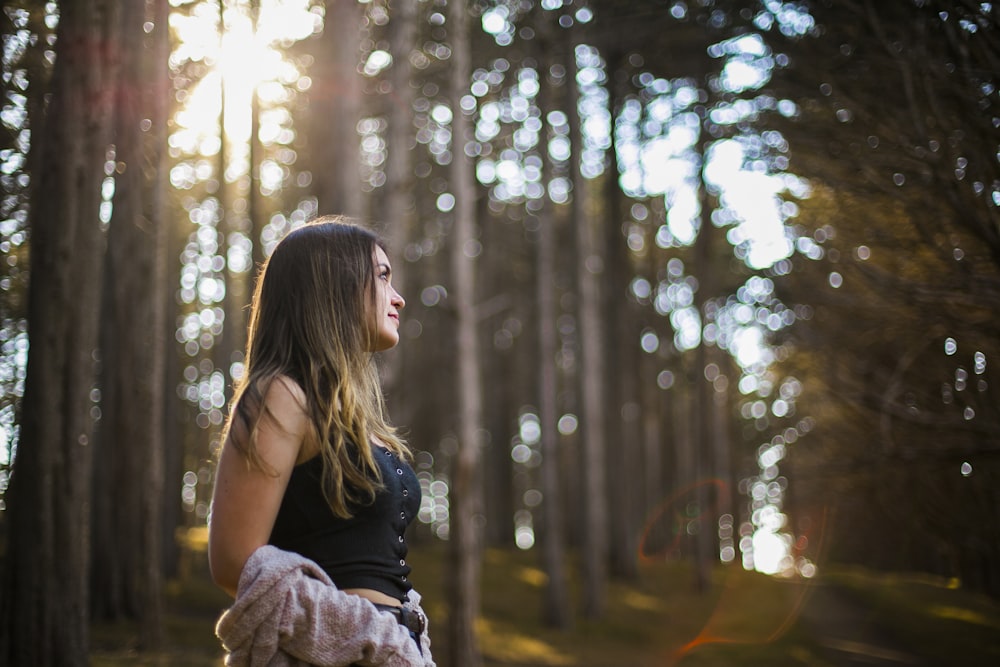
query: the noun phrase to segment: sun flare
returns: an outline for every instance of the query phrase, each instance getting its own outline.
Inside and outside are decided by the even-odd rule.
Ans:
[[[287,100],[286,86],[301,90],[308,87],[309,80],[297,66],[285,58],[281,46],[308,37],[321,28],[321,17],[311,10],[307,0],[264,0],[260,5],[256,25],[247,2],[229,2],[220,20],[217,2],[201,2],[186,15],[176,15],[170,19],[179,39],[179,45],[172,58],[175,64],[186,61],[203,63],[208,67],[200,80],[180,99],[182,107],[175,116],[177,130],[171,141],[174,147],[188,154],[199,154],[205,157],[217,154],[222,143],[219,135],[220,117],[224,116],[222,123],[229,144],[246,144],[250,138],[253,103],[255,93],[260,104],[270,106],[279,105]]]

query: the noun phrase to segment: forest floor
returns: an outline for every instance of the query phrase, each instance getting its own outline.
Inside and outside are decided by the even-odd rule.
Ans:
[[[490,550],[484,559],[482,597],[483,616],[477,629],[486,667],[734,667],[771,666],[850,667],[854,665],[992,667],[1000,664],[1000,602],[962,590],[956,583],[920,575],[909,576],[830,567],[811,580],[775,578],[745,571],[737,566],[716,569],[710,590],[697,594],[687,562],[643,563],[636,581],[613,581],[606,590],[607,613],[601,621],[585,620],[576,612],[570,630],[547,629],[541,621],[543,574],[537,567],[537,553]],[[220,667],[223,657],[213,631],[216,618],[229,600],[209,583],[203,553],[183,562],[184,578],[167,586],[167,651],[154,655],[138,651],[135,627],[128,623],[95,623],[92,632],[91,667],[151,666]],[[446,610],[441,582],[446,560],[443,546],[418,545],[411,551],[415,585],[424,594],[438,665],[450,667],[444,655]],[[572,610],[579,610],[580,592],[571,566]]]

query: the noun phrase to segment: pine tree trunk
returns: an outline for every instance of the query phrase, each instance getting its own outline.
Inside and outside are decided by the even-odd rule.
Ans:
[[[157,41],[146,49],[143,26],[147,19],[145,4],[129,3],[124,6],[120,34],[123,52],[129,54],[122,66],[114,132],[117,170],[114,206],[108,237],[101,324],[102,394],[102,417],[96,438],[93,513],[92,609],[96,617],[139,619],[143,648],[156,649],[162,642],[161,556],[160,535],[163,512],[163,396],[165,303],[156,297],[166,290],[164,242],[166,220],[163,214],[166,133],[167,55],[166,0],[158,0],[151,19],[157,29],[148,38]],[[151,131],[143,132],[140,121],[151,119]]]
[[[388,154],[386,167],[388,199],[386,210],[386,235],[390,248],[400,260],[393,263],[394,282],[405,292],[405,275],[400,275],[405,267],[395,268],[400,264],[406,243],[410,241],[415,213],[415,205],[413,191],[413,149],[414,145],[413,106],[415,94],[411,81],[410,55],[415,47],[417,30],[417,4],[406,0],[398,0],[393,3],[390,24],[392,35],[392,68],[391,73],[392,93],[389,111]]]
[[[0,663],[35,667],[87,665],[88,659],[88,581],[92,448],[94,421],[95,355],[98,345],[98,319],[104,235],[98,216],[120,47],[116,41],[120,3],[107,0],[82,1],[62,4],[47,116],[33,134],[33,151],[41,150],[31,196],[31,282],[29,296],[30,349],[21,418],[21,433],[7,496],[9,529],[3,581]]]
[[[151,652],[161,649],[164,639],[162,583],[164,575],[162,539],[165,507],[168,498],[165,460],[167,447],[166,430],[167,343],[174,338],[167,335],[168,324],[166,303],[159,295],[172,293],[167,284],[167,240],[170,217],[167,202],[167,137],[169,81],[168,60],[169,55],[168,0],[155,0],[147,5],[154,30],[150,34],[145,63],[145,79],[151,83],[147,90],[146,104],[151,122],[147,151],[149,168],[145,182],[148,194],[144,218],[149,221],[147,256],[150,262],[150,291],[146,294],[151,336],[147,350],[149,357],[148,375],[149,415],[147,430],[149,440],[148,457],[143,475],[147,489],[141,497],[143,526],[140,549],[144,571],[140,572],[143,583],[139,592],[143,611],[140,618],[140,646]]]
[[[559,479],[558,385],[556,358],[558,335],[556,321],[558,316],[555,297],[556,283],[556,213],[544,193],[538,215],[538,240],[536,258],[536,281],[539,359],[537,369],[539,404],[541,467],[542,513],[540,531],[536,531],[541,540],[543,569],[547,576],[544,594],[543,617],[548,626],[567,629],[571,622],[569,597],[566,579],[564,537]],[[535,46],[541,50],[539,110],[542,119],[547,118],[554,105],[554,83],[545,79],[553,60],[550,18],[543,14],[538,22],[539,30]],[[549,152],[542,148],[543,174],[546,180],[553,178],[553,164]]]
[[[359,140],[357,125],[361,115],[362,82],[358,67],[364,23],[365,4],[342,0],[327,0],[323,34],[319,37],[316,72],[316,83],[310,95],[313,123],[311,137],[315,139],[314,159],[316,167],[313,171],[320,214],[343,214],[360,218],[364,213],[359,168]]]
[[[391,82],[392,86],[387,137],[386,189],[388,193],[385,211],[385,235],[393,262],[393,281],[397,290],[407,298],[417,298],[410,291],[411,282],[405,257],[406,247],[412,238],[415,215],[413,157],[414,134],[413,115],[414,89],[411,84],[410,56],[415,46],[417,28],[416,21],[417,4],[408,0],[393,2],[390,20],[392,59]],[[394,416],[401,424],[410,424],[411,416],[407,393],[400,388],[405,346],[396,349],[384,355],[383,385]]]
[[[599,618],[603,613],[606,601],[607,558],[608,548],[608,523],[605,472],[605,404],[602,351],[604,332],[600,309],[600,266],[602,262],[597,239],[596,222],[589,213],[587,183],[580,171],[582,150],[581,120],[577,113],[570,113],[571,150],[574,162],[573,179],[572,223],[575,227],[576,280],[579,297],[579,317],[578,326],[581,348],[581,370],[580,375],[583,485],[582,490],[583,535],[582,552],[583,580],[583,613],[588,618]],[[574,58],[571,69],[571,98],[575,101],[579,96],[576,80],[578,68]]]
[[[706,184],[703,179],[699,186],[699,197],[701,205],[699,229],[694,248],[694,275],[698,276],[697,300],[701,325],[700,338],[695,354],[695,367],[692,374],[695,405],[693,412],[693,436],[695,459],[695,476],[698,517],[694,552],[695,586],[698,591],[707,591],[710,584],[711,568],[716,559],[717,510],[712,503],[708,481],[714,478],[712,431],[714,388],[707,380],[705,374],[709,358],[705,334],[709,301],[714,293],[714,283],[711,263],[713,247],[713,225],[711,220],[710,199]],[[706,139],[701,144],[700,150],[702,163],[706,160],[708,143]]]
[[[475,633],[475,624],[480,608],[479,588],[482,543],[478,518],[482,516],[480,442],[482,406],[475,298],[475,258],[467,254],[474,239],[476,216],[473,166],[463,149],[469,133],[470,121],[461,109],[460,100],[468,89],[470,77],[469,9],[466,2],[453,2],[448,5],[448,22],[453,49],[450,75],[451,105],[453,111],[451,184],[456,199],[450,253],[457,333],[458,402],[458,452],[454,462],[452,485],[452,518],[450,543],[452,560],[450,637],[451,663],[465,667],[478,667],[482,662]]]
[[[222,270],[225,287],[225,296],[221,304],[223,312],[222,334],[215,337],[211,350],[211,356],[215,369],[223,374],[226,400],[230,399],[233,380],[231,370],[235,361],[241,359],[246,330],[245,307],[249,300],[247,286],[247,272],[239,270],[228,261],[229,247],[238,234],[251,234],[245,210],[252,212],[255,203],[254,186],[258,183],[253,174],[256,156],[253,148],[256,143],[255,131],[249,141],[250,172],[246,182],[240,174],[231,180],[227,175],[242,149],[231,148],[231,138],[226,131],[226,118],[242,112],[238,104],[231,104],[226,94],[227,83],[223,77],[220,89],[220,110],[218,120],[220,147],[217,158],[216,175],[218,182],[217,198],[219,203],[219,218],[217,224],[218,253],[227,259]],[[219,0],[220,42],[224,37],[227,27],[225,20],[227,1]],[[256,93],[251,95],[251,126],[257,121],[256,106]],[[244,184],[248,181],[250,185],[249,192]],[[215,428],[212,437],[219,437]],[[244,209],[241,202],[249,202]]]
[[[556,339],[555,274],[554,220],[551,212],[543,209],[539,222],[539,234],[536,278],[537,282],[538,328],[540,358],[537,369],[539,404],[539,418],[541,426],[540,452],[542,457],[541,465],[542,515],[541,530],[537,531],[541,539],[543,566],[547,576],[544,603],[544,618],[547,625],[566,629],[570,624],[568,592],[566,584],[562,522],[560,508],[558,438],[557,422],[558,418],[557,397]]]
[[[605,239],[605,292],[602,299],[607,341],[604,347],[607,395],[607,473],[609,512],[617,519],[610,524],[609,566],[612,576],[630,578],[638,577],[636,553],[638,542],[635,524],[638,485],[636,480],[639,437],[635,384],[639,335],[634,324],[635,310],[628,298],[628,288],[632,273],[629,251],[623,231],[623,220],[626,205],[618,180],[617,141],[612,130],[607,172],[604,177]],[[622,53],[613,51],[607,54],[607,70],[614,82],[609,87],[609,110],[613,120],[624,101],[626,79],[614,75],[624,64]]]

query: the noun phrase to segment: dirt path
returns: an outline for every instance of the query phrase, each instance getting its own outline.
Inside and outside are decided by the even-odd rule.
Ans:
[[[824,652],[823,658],[838,667],[851,667],[861,665],[872,665],[884,667],[923,666],[928,665],[922,658],[909,652],[885,628],[880,626],[869,610],[846,591],[836,586],[821,583],[814,586],[803,610],[800,622],[803,628],[813,635]]]

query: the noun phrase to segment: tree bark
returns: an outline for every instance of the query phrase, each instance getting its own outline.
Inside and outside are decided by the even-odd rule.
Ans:
[[[408,288],[411,283],[405,259],[406,246],[412,239],[415,214],[413,161],[414,131],[412,115],[415,93],[411,81],[412,70],[410,56],[415,46],[417,30],[417,4],[408,0],[393,2],[390,22],[392,55],[391,86],[387,147],[386,184],[385,235],[393,260],[393,279],[397,290],[406,297],[415,298]],[[386,354],[383,368],[383,384],[387,398],[393,406],[393,414],[405,424],[410,424],[410,405],[407,401],[407,392],[400,390],[400,376],[406,351],[404,347]]]
[[[602,616],[606,601],[608,534],[607,501],[605,475],[605,398],[603,380],[604,376],[602,351],[604,332],[600,308],[601,291],[600,287],[602,258],[598,249],[596,223],[589,211],[587,182],[580,170],[582,163],[582,119],[577,111],[569,114],[571,147],[574,163],[573,175],[572,223],[575,227],[576,285],[579,297],[579,317],[578,326],[581,348],[580,394],[582,398],[581,425],[583,444],[583,463],[582,512],[584,516],[583,549],[583,612],[588,619]],[[577,82],[578,67],[574,57],[570,70],[573,105],[579,97]]]
[[[210,352],[215,369],[223,374],[227,402],[231,397],[234,380],[231,373],[234,363],[242,359],[246,333],[246,306],[249,300],[247,270],[237,270],[228,260],[230,246],[238,236],[245,233],[251,238],[254,248],[259,246],[259,237],[255,242],[249,216],[255,214],[256,200],[256,187],[259,182],[255,175],[256,163],[260,158],[256,137],[258,120],[256,91],[252,92],[250,105],[251,131],[248,148],[249,158],[249,173],[234,175],[231,181],[228,175],[232,154],[239,155],[244,148],[235,149],[226,130],[227,115],[241,112],[237,105],[230,105],[226,92],[227,83],[223,77],[220,87],[220,111],[218,121],[220,145],[217,160],[217,193],[219,216],[217,223],[218,252],[226,260],[221,272],[226,287],[224,299],[220,305],[223,313],[222,335],[215,336]],[[219,37],[221,45],[228,27],[225,21],[227,0],[219,0]],[[246,206],[239,205],[245,200]]]
[[[140,601],[144,610],[140,620],[140,645],[150,652],[161,649],[164,639],[162,583],[164,574],[162,535],[166,502],[166,429],[167,343],[174,338],[167,335],[168,320],[166,302],[159,296],[171,292],[167,280],[167,238],[170,218],[167,203],[167,139],[169,80],[168,60],[170,49],[168,0],[153,0],[148,9],[152,25],[145,63],[145,77],[153,84],[148,88],[146,106],[150,112],[151,127],[147,151],[149,168],[145,182],[148,193],[148,206],[143,217],[150,222],[147,254],[150,264],[150,282],[152,287],[147,294],[149,322],[152,333],[148,352],[150,356],[148,387],[150,416],[147,431],[150,440],[144,476],[147,488],[141,499],[144,523],[140,549],[144,561],[143,584],[140,588]]]
[[[539,361],[537,365],[537,375],[539,402],[542,506],[541,530],[537,532],[541,540],[543,568],[547,576],[544,595],[543,616],[547,625],[563,629],[569,628],[571,622],[568,590],[566,580],[564,539],[559,478],[559,443],[557,394],[558,390],[556,358],[557,345],[556,268],[556,215],[545,193],[542,197],[538,220],[538,245],[536,253],[536,281]],[[553,60],[548,17],[543,15],[539,24],[539,45],[543,51],[541,55],[539,107],[544,120],[553,109],[554,84],[545,78]],[[543,182],[553,177],[553,165],[547,149],[547,141],[542,141]]]
[[[481,520],[482,514],[480,448],[482,406],[475,298],[475,258],[468,254],[473,241],[476,223],[475,193],[472,162],[465,154],[464,145],[469,135],[470,121],[461,109],[460,100],[467,92],[470,80],[469,9],[466,2],[451,2],[448,6],[448,22],[452,44],[451,69],[449,82],[453,115],[451,181],[456,200],[451,238],[450,254],[457,336],[458,402],[458,452],[454,460],[452,486],[452,519],[450,544],[453,567],[451,596],[450,640],[452,664],[467,667],[478,667],[482,662],[475,633],[475,622],[480,610],[479,584],[481,565]]]
[[[637,460],[640,438],[638,430],[636,389],[635,384],[639,335],[634,324],[635,312],[628,297],[628,288],[632,272],[628,247],[623,233],[624,199],[620,186],[614,120],[624,100],[627,80],[621,70],[625,57],[615,49],[607,54],[609,110],[612,121],[611,143],[603,185],[605,260],[605,291],[602,300],[607,341],[604,346],[607,423],[606,427],[607,439],[606,452],[609,513],[618,518],[609,525],[609,567],[612,575],[631,579],[638,576],[637,561]]]
[[[700,322],[699,344],[695,351],[694,369],[691,375],[694,406],[692,413],[692,430],[694,449],[696,497],[698,516],[693,555],[694,559],[695,587],[699,592],[707,591],[710,584],[711,568],[717,550],[713,548],[716,525],[715,509],[711,504],[709,480],[713,478],[712,420],[714,415],[713,398],[714,390],[712,384],[707,381],[705,374],[709,358],[705,333],[708,322],[708,306],[714,293],[713,268],[712,264],[713,236],[709,196],[706,183],[703,176],[699,183],[700,219],[698,233],[694,246],[694,275],[698,276],[697,300]],[[703,167],[706,160],[709,141],[705,138],[700,145],[700,157]]]
[[[44,124],[33,133],[33,150],[41,151],[31,202],[31,283],[29,297],[30,350],[22,409],[21,433],[7,496],[9,529],[3,581],[0,663],[16,665],[86,666],[88,649],[88,581],[92,448],[94,425],[95,352],[98,346],[98,310],[105,236],[98,216],[121,47],[114,39],[119,23],[120,2],[93,0],[62,4],[49,105]]]
[[[139,619],[142,648],[155,649],[162,643],[161,553],[160,540],[163,500],[163,398],[165,303],[156,297],[166,290],[164,242],[166,220],[163,214],[166,133],[167,55],[167,0],[158,0],[148,18],[145,4],[129,3],[124,6],[119,37],[123,53],[129,54],[122,65],[114,131],[117,171],[113,214],[108,236],[101,324],[101,420],[95,440],[95,458],[101,463],[95,468],[93,493],[92,610],[96,617]],[[155,24],[148,46],[143,44],[143,25],[147,18]],[[147,118],[151,121],[150,132],[144,132],[140,123]]]
[[[357,129],[362,107],[362,82],[358,67],[364,24],[365,5],[354,1],[326,0],[324,30],[318,41],[317,66],[317,85],[311,94],[312,132],[317,156],[313,173],[320,214],[343,214],[355,217],[363,216],[363,202],[359,171],[360,150]]]

